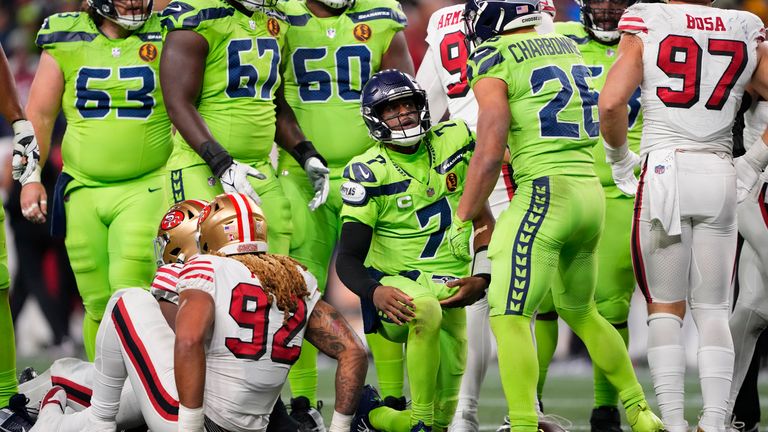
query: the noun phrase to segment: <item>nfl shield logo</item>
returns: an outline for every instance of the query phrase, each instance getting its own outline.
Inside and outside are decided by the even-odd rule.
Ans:
[[[663,165],[657,165],[656,167],[655,165],[654,172],[657,174],[664,174],[665,170],[665,166]]]
[[[516,13],[520,14],[529,12],[528,11],[528,6],[526,5],[521,5],[516,7]]]
[[[336,32],[337,31],[333,28],[328,28],[326,32],[327,36],[328,37],[332,39],[335,38]]]

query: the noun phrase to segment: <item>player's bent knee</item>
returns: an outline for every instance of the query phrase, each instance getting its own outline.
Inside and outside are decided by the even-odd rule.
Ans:
[[[415,309],[415,318],[411,321],[412,329],[411,334],[415,333],[418,334],[422,333],[435,334],[439,332],[441,326],[442,316],[442,309],[438,300],[434,297],[426,297],[413,298]]]

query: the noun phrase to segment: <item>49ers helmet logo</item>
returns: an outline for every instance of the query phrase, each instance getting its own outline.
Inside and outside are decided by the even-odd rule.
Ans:
[[[139,51],[139,55],[142,60],[146,62],[150,62],[154,61],[157,57],[158,51],[155,45],[151,43],[145,43],[140,47]]]
[[[184,221],[185,217],[184,213],[179,210],[171,210],[166,214],[161,222],[160,227],[163,230],[169,230],[174,228]]]
[[[273,18],[269,18],[267,22],[267,29],[271,36],[273,36],[273,37],[278,35],[280,31],[280,26],[277,20]]]
[[[359,24],[354,27],[353,34],[355,38],[359,41],[364,42],[368,41],[372,37],[372,32],[371,27],[366,24]]]

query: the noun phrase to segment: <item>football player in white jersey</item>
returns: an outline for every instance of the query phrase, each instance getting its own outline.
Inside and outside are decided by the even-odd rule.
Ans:
[[[736,400],[752,360],[757,340],[760,335],[768,326],[768,203],[766,199],[768,190],[768,171],[763,171],[757,185],[749,196],[738,205],[737,212],[739,231],[744,240],[740,252],[738,270],[739,294],[729,322],[734,344],[735,356],[734,373],[730,396],[729,415],[733,411]],[[745,147],[759,145],[759,130],[765,131],[761,140],[768,142],[768,101],[753,102],[752,108],[745,113],[744,143]],[[726,415],[727,421],[732,416]]]
[[[451,118],[461,118],[475,132],[477,124],[478,106],[467,79],[467,61],[470,50],[465,38],[463,14],[464,3],[442,8],[433,13],[429,21],[426,40],[429,45],[415,79],[427,92],[431,119],[442,119],[446,114]],[[489,314],[487,297],[466,308],[467,316],[468,351],[466,368],[462,380],[457,410],[450,427],[451,432],[465,431],[476,432],[480,429],[477,414],[479,394],[491,356],[491,336],[488,318]],[[498,181],[489,199],[493,215],[496,219],[508,205],[514,193],[511,166],[505,163]],[[550,0],[540,1],[541,9],[547,13],[542,15],[542,23],[537,28],[538,33],[549,33],[554,31],[553,20],[555,16],[555,8]]]
[[[321,300],[315,278],[291,258],[266,253],[267,226],[263,214],[253,201],[241,194],[223,194],[216,197],[201,213],[198,226],[200,255],[184,264],[177,286],[180,297],[180,307],[176,317],[175,360],[175,379],[179,397],[178,430],[200,432],[205,429],[238,432],[266,430],[271,409],[279,395],[291,365],[298,359],[305,338],[322,352],[338,360],[335,409],[329,431],[337,432],[349,430],[367,371],[367,355],[364,346],[349,325],[333,307]]]
[[[657,399],[667,431],[682,432],[688,428],[683,414],[685,361],[681,328],[687,299],[699,334],[698,361],[704,408],[697,427],[704,432],[724,431],[734,363],[734,348],[728,324],[729,294],[736,251],[737,226],[736,222],[737,180],[745,192],[752,189],[768,160],[768,147],[761,139],[733,164],[731,127],[747,84],[751,83],[762,95],[768,87],[768,47],[764,43],[764,28],[759,18],[747,12],[712,8],[708,0],[671,0],[669,4],[637,4],[627,9],[618,26],[622,34],[618,57],[611,69],[599,101],[601,131],[606,143],[606,154],[616,185],[627,194],[637,194],[632,232],[632,257],[637,281],[646,298],[648,311],[648,359]],[[627,149],[627,102],[639,84],[641,88],[645,121],[639,157]],[[633,169],[643,162],[639,185]]]

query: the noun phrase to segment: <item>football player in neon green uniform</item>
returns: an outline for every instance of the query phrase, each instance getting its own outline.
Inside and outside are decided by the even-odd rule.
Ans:
[[[304,264],[317,277],[321,291],[325,290],[330,261],[340,230],[341,197],[338,192],[343,181],[342,171],[351,158],[364,152],[373,145],[359,112],[360,92],[370,76],[380,70],[392,68],[411,74],[414,70],[403,32],[407,19],[395,0],[289,0],[279,4],[290,24],[284,39],[286,56],[282,59],[286,101],[292,108],[303,131],[327,160],[330,171],[330,193],[325,207],[308,208],[315,192],[306,181],[303,169],[286,151],[280,151],[279,166],[283,186],[292,208],[293,226],[290,255]],[[379,384],[384,396],[401,397],[403,382],[402,346],[388,341],[376,335],[369,335],[368,344],[373,354]],[[290,371],[289,380],[294,397],[306,396],[313,407],[316,403],[317,383],[316,349],[306,344],[299,360]]]
[[[597,249],[598,270],[595,297],[598,312],[619,331],[627,346],[629,336],[627,321],[631,297],[635,287],[635,283],[630,254],[630,231],[634,199],[622,193],[613,181],[610,167],[607,163],[601,137],[599,143],[593,147],[595,171],[600,179],[606,198],[606,209],[604,231]],[[592,76],[592,84],[598,92],[602,89],[608,72],[616,57],[619,39],[618,22],[623,12],[635,0],[581,0],[581,22],[559,22],[555,24],[556,31],[575,41]],[[618,432],[620,428],[620,416],[617,408],[618,394],[599,369],[594,366],[594,407],[590,421],[593,432],[602,431]],[[539,356],[539,373],[538,396],[541,400],[546,374],[557,343],[557,316],[550,295],[545,299],[536,316],[536,339]],[[638,87],[629,103],[629,127],[628,140],[633,151],[638,152],[642,127],[642,116],[640,106],[640,91]]]
[[[42,155],[47,156],[54,121],[62,109],[68,124],[62,146],[63,172],[57,183],[52,218],[52,230],[66,233],[65,241],[70,261],[85,308],[84,338],[87,355],[93,359],[96,333],[105,307],[112,293],[126,287],[149,287],[155,270],[153,245],[156,221],[161,217],[164,205],[164,168],[171,149],[171,128],[159,86],[159,63],[162,47],[160,19],[151,13],[152,1],[110,0],[89,0],[89,12],[57,14],[46,19],[35,41],[44,51],[31,89],[27,111],[39,138]],[[45,192],[40,183],[28,183],[22,188],[22,202],[45,202]]]
[[[31,123],[26,120],[17,94],[13,76],[1,45],[0,48],[0,113],[14,129],[14,158],[13,163],[14,177],[23,184],[40,181],[37,163],[39,159],[39,152]],[[9,398],[17,392],[15,339],[14,330],[8,299],[10,280],[7,262],[4,222],[5,216],[4,210],[0,208],[0,407],[8,406]],[[30,213],[36,205],[35,211],[39,212],[40,203],[36,202],[22,208],[25,216],[33,217]],[[28,157],[29,160],[23,163],[22,156]],[[27,166],[31,167],[31,171],[27,173]]]
[[[252,0],[190,0],[171,2],[162,13],[166,42],[161,68],[161,82],[167,87],[164,91],[171,119],[178,132],[175,137],[173,152],[168,162],[170,195],[173,202],[191,198],[209,200],[221,193],[244,193],[260,203],[270,225],[270,252],[288,255],[290,246],[291,211],[269,157],[274,141],[291,152],[305,170],[316,193],[314,205],[319,206],[324,202],[328,191],[327,170],[323,159],[301,132],[290,108],[283,99],[279,69],[287,25],[281,14],[264,8],[264,2]]]
[[[477,45],[468,62],[468,78],[478,101],[478,146],[470,166],[465,191],[449,233],[452,249],[457,257],[467,257],[471,230],[470,223],[490,193],[500,170],[505,148],[509,149],[517,189],[509,207],[499,218],[488,251],[492,266],[492,277],[488,292],[492,329],[497,340],[501,379],[508,405],[511,430],[525,432],[538,430],[535,402],[538,361],[529,328],[531,317],[551,290],[556,311],[585,343],[593,360],[618,390],[633,431],[663,430],[663,425],[648,407],[620,335],[597,311],[594,300],[597,267],[596,252],[603,225],[604,197],[599,180],[594,171],[592,149],[600,132],[595,112],[597,96],[592,88],[589,68],[584,64],[577,46],[571,39],[554,34],[538,35],[533,27],[541,21],[538,0],[519,0],[504,2],[470,0],[465,9],[469,39]],[[557,274],[563,284],[552,284]]]
[[[362,402],[357,414],[364,417],[367,411],[375,407],[369,414],[370,425],[379,430],[398,432],[434,427],[439,430],[447,428],[455,412],[466,353],[466,317],[463,309],[442,309],[439,301],[451,296],[459,285],[487,286],[489,265],[484,252],[492,230],[493,220],[487,205],[474,221],[486,227],[474,243],[485,266],[479,265],[471,278],[469,262],[455,260],[444,236],[462,192],[469,159],[474,148],[474,135],[463,121],[444,122],[431,128],[425,93],[410,76],[396,70],[385,70],[374,75],[366,85],[362,95],[363,116],[373,138],[382,143],[351,159],[343,174],[350,180],[342,185],[342,229],[337,271],[342,281],[361,297],[366,333],[377,331],[389,340],[406,343],[406,358],[412,403],[410,411],[399,411]]]

